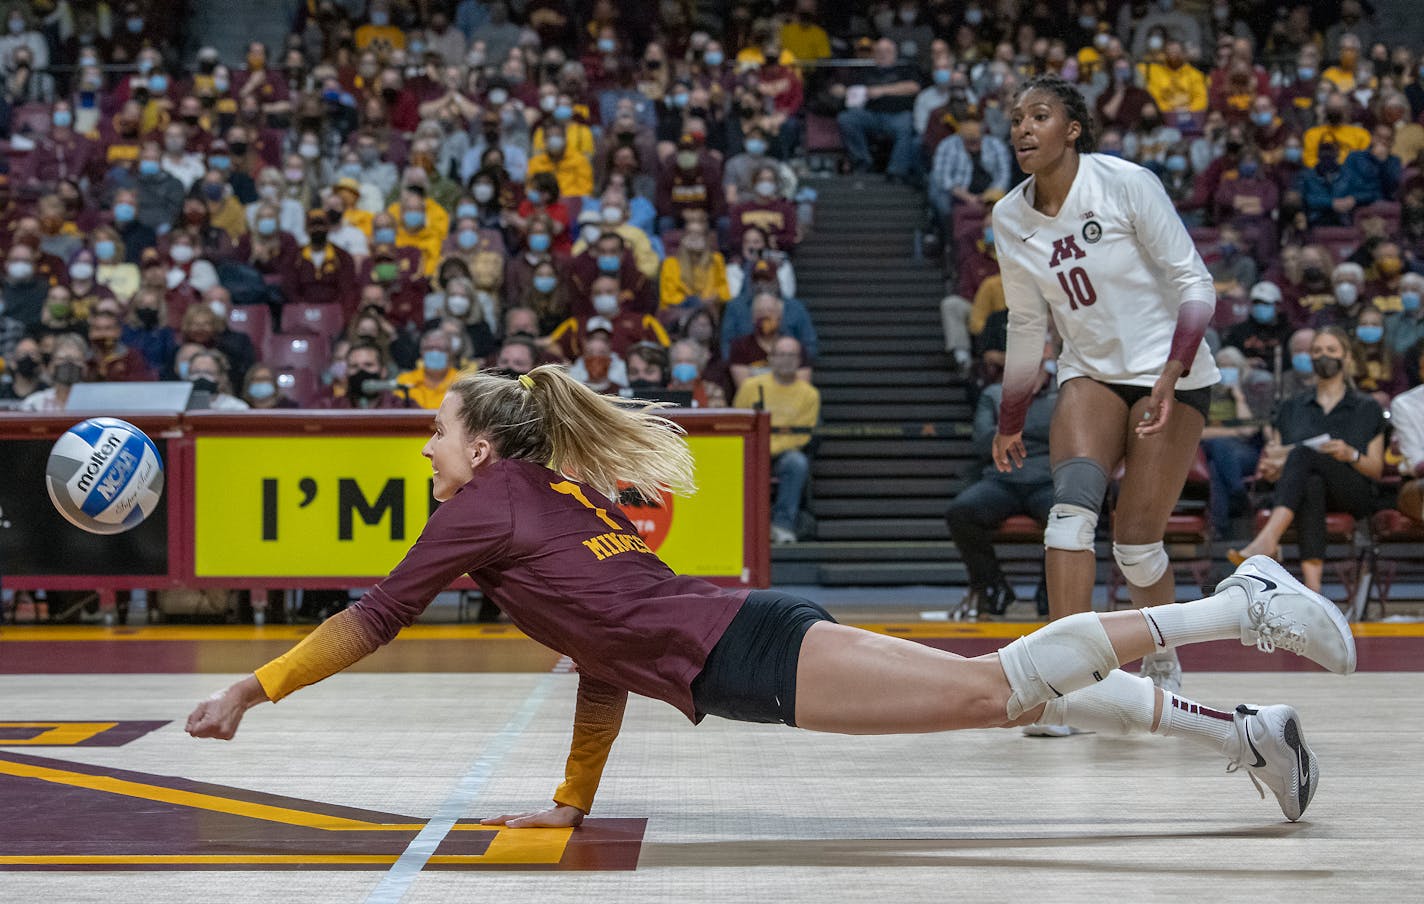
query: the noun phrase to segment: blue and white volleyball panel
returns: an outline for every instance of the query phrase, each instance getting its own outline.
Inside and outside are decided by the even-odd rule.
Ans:
[[[164,469],[157,447],[141,430],[121,419],[100,417],[87,420],[66,431],[54,445],[47,464],[46,483],[51,500],[62,515],[77,527],[96,534],[113,534],[125,531],[139,524],[158,506],[163,488]]]

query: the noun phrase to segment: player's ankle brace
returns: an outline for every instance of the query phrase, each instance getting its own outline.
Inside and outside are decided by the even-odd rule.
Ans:
[[[1025,712],[1055,698],[1103,680],[1119,664],[1109,639],[1097,615],[1093,613],[1078,613],[1051,623],[1030,635],[1019,638],[999,651],[999,658],[1012,692],[1007,703],[1006,711],[1009,721],[1018,719]]]

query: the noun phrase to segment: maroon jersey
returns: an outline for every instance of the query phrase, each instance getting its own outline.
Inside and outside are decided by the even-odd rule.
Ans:
[[[536,463],[503,459],[483,468],[434,513],[417,541],[396,569],[347,611],[359,619],[365,640],[374,645],[387,643],[457,577],[468,573],[490,599],[529,637],[573,659],[582,673],[621,689],[668,702],[697,723],[690,685],[740,607],[749,591],[723,589],[699,579],[677,575],[646,546],[627,517],[604,496]]]

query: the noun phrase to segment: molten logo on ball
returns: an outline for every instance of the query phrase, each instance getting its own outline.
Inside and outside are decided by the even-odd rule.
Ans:
[[[114,534],[130,529],[140,523],[156,508],[163,489],[164,472],[158,449],[144,433],[125,421],[112,418],[93,418],[71,428],[55,443],[47,465],[46,484],[51,500],[62,515],[77,527],[96,534]]]

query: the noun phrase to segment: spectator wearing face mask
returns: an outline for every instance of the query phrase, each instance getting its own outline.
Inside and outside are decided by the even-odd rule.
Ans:
[[[1325,304],[1314,312],[1311,325],[1318,330],[1331,326],[1336,326],[1347,332],[1355,322],[1365,303],[1362,297],[1364,285],[1364,270],[1358,264],[1347,261],[1336,266],[1331,274],[1331,294],[1325,297]]]
[[[548,337],[549,343],[559,349],[566,359],[573,360],[583,354],[584,345],[590,335],[600,329],[607,330],[613,350],[620,355],[638,342],[651,342],[663,347],[670,345],[670,338],[655,316],[629,308],[616,277],[603,275],[594,280],[592,295],[593,315],[588,317],[572,316],[555,328]]]
[[[763,166],[756,171],[752,194],[732,206],[729,212],[731,242],[740,246],[744,231],[751,225],[764,231],[772,240],[776,248],[788,252],[794,248],[799,239],[796,206],[778,195],[777,169],[773,166]]]
[[[74,333],[64,333],[55,337],[49,367],[51,386],[28,395],[18,409],[25,412],[57,412],[65,410],[73,386],[84,381],[90,355],[88,345],[82,337]]]
[[[206,395],[206,410],[223,411],[245,411],[250,408],[245,401],[231,394],[233,385],[229,362],[220,351],[203,348],[188,356],[183,362],[186,380],[192,384],[195,397],[192,403],[195,408],[200,404],[202,396]]]
[[[391,368],[389,356],[380,345],[370,341],[357,341],[347,349],[343,358],[346,375],[338,382],[333,382],[326,398],[322,400],[321,407],[340,410],[400,409],[411,407],[410,401],[403,393],[378,385],[389,379]]]
[[[784,323],[785,303],[773,293],[763,292],[754,297],[751,308],[752,327],[750,332],[733,339],[727,358],[734,386],[741,387],[749,377],[768,372],[770,365],[770,356],[779,337],[792,335]],[[811,371],[810,358],[798,341],[800,356],[798,367],[809,382]]]
[[[21,402],[33,395],[49,388],[48,377],[38,342],[34,338],[24,337],[6,348],[3,357],[5,365],[5,379],[0,381],[0,402],[11,403]]]
[[[407,394],[412,404],[421,408],[431,409],[438,408],[448,389],[461,374],[460,359],[455,350],[455,343],[450,333],[437,326],[426,330],[421,337],[419,349],[420,357],[414,369],[401,373],[397,378],[398,383],[407,389]]]
[[[1326,142],[1318,146],[1315,165],[1299,174],[1296,188],[1300,195],[1310,226],[1343,226],[1351,223],[1355,200],[1349,193],[1354,187],[1345,179],[1338,161],[1338,150],[1335,144]]]
[[[501,344],[493,366],[516,375],[528,374],[539,362],[540,353],[535,343],[525,338],[516,336],[508,338]]]
[[[266,200],[257,203],[252,230],[242,236],[235,250],[235,258],[257,270],[269,284],[282,285],[293,269],[300,250],[295,238],[280,227],[280,207]]]
[[[1402,355],[1424,337],[1424,306],[1420,303],[1424,295],[1424,275],[1411,272],[1399,277],[1399,290],[1400,310],[1386,316],[1386,344],[1395,355]]]
[[[157,237],[155,229],[138,216],[139,206],[138,191],[131,189],[120,189],[113,194],[111,211],[114,219],[114,228],[123,247],[125,262],[132,264],[138,264],[144,251],[156,247]]]
[[[587,197],[593,192],[594,184],[592,167],[588,157],[568,149],[564,126],[556,122],[545,127],[545,148],[531,157],[525,178],[527,182],[540,173],[553,173],[557,179],[560,194],[566,197]]]
[[[277,373],[265,364],[260,363],[249,369],[241,394],[242,399],[252,410],[267,410],[296,409],[302,407],[299,403],[281,391],[277,383]]]
[[[1285,349],[1291,332],[1291,326],[1281,307],[1283,297],[1280,288],[1271,281],[1259,281],[1252,286],[1249,293],[1250,311],[1248,318],[1227,331],[1223,338],[1224,345],[1239,349],[1252,367],[1267,371],[1274,371],[1278,354],[1282,356],[1283,366],[1290,367],[1289,356]]]
[[[666,320],[675,309],[705,305],[709,305],[719,312],[731,297],[728,287],[725,260],[713,247],[705,223],[697,222],[684,232],[675,255],[669,256],[663,263],[660,278],[660,309]]]
[[[299,246],[305,244],[308,239],[305,230],[307,211],[300,201],[284,192],[285,180],[281,172],[272,168],[266,168],[259,173],[256,180],[258,200],[246,205],[244,212],[249,231],[256,231],[258,227],[258,209],[265,204],[275,205],[278,231],[291,236]]]
[[[1352,209],[1367,206],[1381,200],[1393,201],[1397,198],[1403,175],[1401,160],[1392,154],[1393,130],[1388,125],[1380,124],[1375,126],[1368,149],[1351,152],[1345,159],[1342,168],[1343,194],[1352,199]]]
[[[693,408],[719,408],[727,406],[727,398],[721,382],[703,377],[710,362],[710,353],[706,346],[690,338],[684,338],[673,343],[669,350],[669,370],[667,388],[671,390],[690,392],[693,397]]]
[[[223,286],[215,286],[203,293],[201,303],[192,305],[184,312],[180,337],[183,343],[196,343],[221,354],[224,375],[239,385],[245,378],[247,371],[257,359],[256,349],[248,335],[229,329],[228,316],[231,311],[231,295]]]
[[[1359,391],[1372,394],[1382,406],[1387,406],[1390,398],[1405,389],[1407,385],[1400,360],[1385,341],[1385,316],[1378,308],[1366,304],[1359,312],[1354,329],[1354,341],[1351,347],[1351,356],[1355,365],[1353,376],[1355,386]]]
[[[102,155],[101,148],[75,128],[73,107],[67,100],[57,100],[50,113],[51,127],[48,132],[35,140],[35,147],[23,160],[17,169],[17,176],[26,182],[52,185],[62,180],[87,178],[96,183],[103,179]]]
[[[725,164],[722,174],[722,180],[727,203],[731,205],[754,193],[754,185],[757,171],[771,165],[780,176],[782,172],[775,159],[768,155],[768,145],[766,133],[758,127],[753,129],[747,134],[743,147],[743,152],[732,157]],[[778,193],[789,196],[794,190],[794,184],[789,184],[782,178],[778,178]]]
[[[154,374],[140,351],[125,344],[122,340],[122,325],[117,303],[109,302],[110,307],[102,308],[91,313],[88,323],[88,338],[92,352],[86,376],[88,382],[132,382],[153,380]]]
[[[667,388],[668,380],[668,367],[667,350],[654,344],[640,343],[630,347],[626,356],[629,389],[626,395],[636,397],[640,392],[661,391]]]
[[[611,188],[600,200],[599,214],[601,218],[603,234],[611,233],[620,237],[625,248],[631,252],[636,268],[643,277],[650,281],[656,279],[660,265],[659,257],[646,233],[627,221],[627,201],[622,192]],[[572,245],[572,253],[576,256],[583,254],[590,244],[581,237]]]
[[[166,228],[178,218],[185,193],[182,182],[162,170],[161,163],[161,149],[157,142],[149,141],[144,144],[138,161],[136,185],[137,189],[136,212],[139,222],[153,230]]]
[[[626,362],[614,349],[612,342],[612,328],[604,318],[595,318],[590,331],[583,343],[581,353],[569,367],[568,374],[594,391],[606,394],[617,394],[628,388],[629,380]]]
[[[1010,186],[1011,172],[1011,156],[1006,144],[996,136],[984,134],[981,120],[975,117],[963,121],[958,132],[941,142],[935,154],[929,181],[929,199],[939,216],[942,232],[949,233],[952,211],[957,206],[974,211],[984,212],[989,204],[1004,194]]]
[[[1269,260],[1278,247],[1272,216],[1279,204],[1279,193],[1276,183],[1263,171],[1258,151],[1248,148],[1243,150],[1237,168],[1237,179],[1223,179],[1212,201],[1220,222],[1228,222],[1238,234],[1245,250],[1258,259]]]
[[[820,423],[820,393],[811,383],[809,370],[804,365],[804,352],[792,336],[779,336],[770,341],[765,364],[760,373],[744,377],[733,401],[733,407],[765,410],[770,413],[773,433],[771,440],[772,470],[777,479],[777,488],[772,510],[772,541],[777,544],[797,541],[796,526],[811,463],[806,453],[812,438],[811,431]]]
[[[1308,168],[1315,168],[1321,160],[1322,147],[1328,145],[1335,149],[1334,162],[1337,166],[1353,152],[1369,149],[1373,140],[1370,132],[1350,121],[1350,104],[1346,94],[1335,92],[1327,98],[1324,108],[1324,122],[1308,128],[1303,135],[1303,163]]]
[[[398,248],[395,244],[395,220],[384,211],[373,219],[374,244],[371,255],[357,276],[358,292],[365,293],[371,285],[379,288],[389,301],[388,315],[393,323],[403,328],[409,326],[418,327],[424,316],[423,301],[429,290],[429,279],[425,274],[419,251],[414,248]]]
[[[408,191],[403,194],[400,202],[391,213],[396,219],[396,246],[402,248],[413,248],[420,253],[422,271],[428,276],[433,276],[441,258],[441,249],[448,232],[448,217],[446,229],[442,230],[428,220],[426,201],[419,193]]]
[[[797,337],[809,359],[815,359],[818,347],[818,338],[808,310],[803,302],[794,297],[782,297],[776,269],[771,261],[763,259],[752,267],[751,278],[743,287],[742,291],[725,306],[720,316],[722,357],[729,358],[732,345],[736,339],[753,333],[756,327],[753,306],[756,297],[766,294],[774,295],[782,300],[781,319],[781,332]]]
[[[525,187],[524,199],[509,219],[512,228],[524,235],[524,243],[530,252],[566,257],[571,253],[572,243],[571,213],[568,207],[561,199],[557,180],[552,173],[541,173],[529,180]],[[535,239],[535,233],[542,233],[545,238]]]
[[[1268,374],[1252,369],[1240,349],[1227,345],[1215,355],[1222,380],[1212,388],[1211,402],[1202,436],[1202,448],[1210,474],[1210,513],[1217,537],[1230,536],[1231,517],[1246,510],[1246,479],[1255,473],[1261,449],[1260,428],[1254,421],[1257,411],[1265,411],[1271,400],[1272,381]],[[1261,402],[1257,405],[1252,404],[1253,396]]]
[[[9,314],[6,309],[5,295],[0,291],[0,363],[9,358],[17,345],[26,335],[28,331],[27,325]],[[3,375],[3,367],[0,367],[0,375]]]
[[[794,269],[785,254],[772,248],[767,234],[758,227],[751,226],[744,229],[739,246],[739,252],[728,261],[727,271],[729,291],[732,298],[740,297],[752,278],[753,270],[759,262],[765,260],[774,276],[779,293],[783,298],[796,298],[796,279]]]
[[[671,163],[660,168],[657,185],[656,202],[660,230],[665,232],[675,228],[689,210],[704,210],[714,222],[725,217],[725,194],[721,187],[721,175],[718,161],[691,135],[682,135],[679,140]]]
[[[122,326],[121,341],[126,345],[140,352],[152,373],[160,374],[172,359],[177,347],[176,334],[169,325],[164,293],[154,288],[141,288],[135,293]]]
[[[287,298],[307,303],[340,305],[348,317],[354,313],[359,295],[355,264],[351,256],[330,241],[330,223],[324,211],[314,210],[308,214],[306,228],[309,242],[304,248],[294,249],[295,241],[290,241],[289,256],[282,258],[285,264],[280,267],[281,280]]]
[[[1203,73],[1187,61],[1185,48],[1181,40],[1167,40],[1163,48],[1163,56],[1160,62],[1139,64],[1138,69],[1146,89],[1152,96],[1158,109],[1167,117],[1176,117],[1180,123],[1182,117],[1203,117],[1208,109],[1207,81]],[[1140,52],[1135,52],[1133,56],[1141,58]]]
[[[7,252],[2,296],[5,302],[7,315],[19,321],[27,327],[37,326],[41,319],[41,312],[49,286],[48,282],[40,277],[35,264],[36,252],[30,244],[16,241]]]
[[[1242,243],[1242,238],[1238,230],[1231,226],[1224,226],[1220,229],[1216,253],[1207,267],[1219,292],[1233,286],[1239,289],[1243,289],[1256,283],[1257,271],[1256,264]]]

